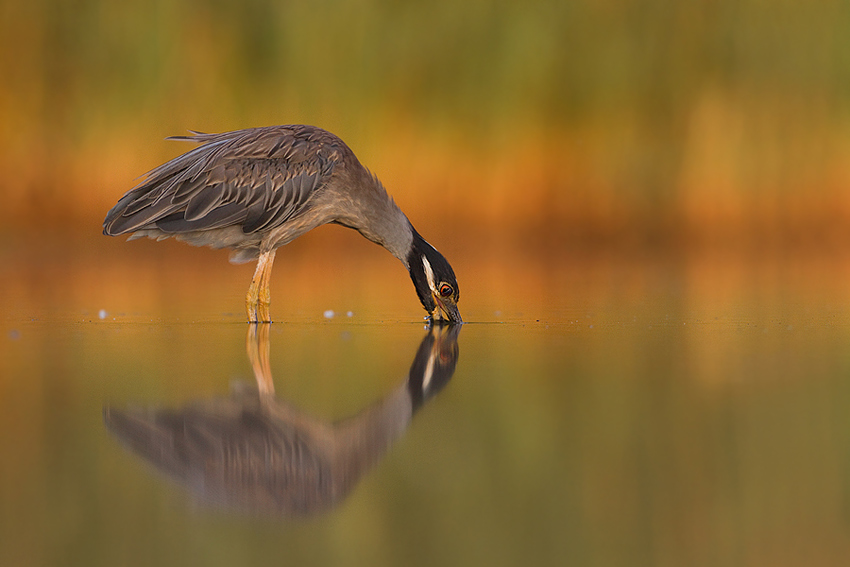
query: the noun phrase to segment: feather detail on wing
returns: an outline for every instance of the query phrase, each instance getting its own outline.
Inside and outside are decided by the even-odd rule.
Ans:
[[[160,231],[168,235],[238,226],[247,235],[277,227],[307,210],[312,196],[322,188],[342,159],[341,142],[337,137],[321,129],[305,126],[281,126],[215,134],[199,134],[172,138],[202,143],[198,147],[152,170],[142,183],[125,194],[109,212],[103,224],[104,234],[115,235],[139,231]]]

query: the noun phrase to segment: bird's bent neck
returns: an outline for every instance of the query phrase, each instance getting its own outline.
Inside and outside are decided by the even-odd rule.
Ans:
[[[406,216],[389,196],[378,179],[364,168],[362,179],[358,185],[362,188],[358,193],[357,198],[348,203],[350,209],[339,216],[337,222],[356,229],[367,239],[382,246],[408,267],[408,255],[411,248],[415,232]]]

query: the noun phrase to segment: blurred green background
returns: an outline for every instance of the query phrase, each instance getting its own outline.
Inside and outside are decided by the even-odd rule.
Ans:
[[[748,239],[783,244],[847,241],[850,200],[847,152],[850,147],[850,8],[844,3],[746,0],[648,1],[447,1],[417,2],[346,0],[305,2],[241,1],[5,1],[0,4],[0,218],[6,227],[91,227],[140,174],[188,148],[161,138],[188,130],[219,131],[271,124],[312,123],[341,135],[411,215],[432,215],[438,202],[440,222],[465,222],[469,228],[534,231],[541,227],[580,242],[635,240],[640,244],[670,243],[672,235],[697,242]]]
[[[850,387],[850,159],[850,3],[835,1],[696,0],[688,1],[337,1],[0,0],[0,479],[0,564],[183,564],[281,560],[307,565],[518,565],[831,565],[850,564]],[[208,514],[121,451],[102,426],[103,403],[178,405],[224,393],[230,380],[252,380],[244,351],[243,297],[254,266],[227,266],[225,251],[198,250],[176,242],[125,242],[100,235],[104,214],[142,174],[191,146],[162,139],[192,129],[211,132],[285,123],[317,124],[341,136],[383,183],[420,231],[451,260],[461,285],[464,325],[457,375],[340,512],[297,525]],[[331,420],[379,397],[403,377],[420,339],[422,310],[398,261],[350,231],[323,227],[290,244],[278,256],[272,288],[272,362],[280,395]],[[325,310],[354,314],[326,321]]]

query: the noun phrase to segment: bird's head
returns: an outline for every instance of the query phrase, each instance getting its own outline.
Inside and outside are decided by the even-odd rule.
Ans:
[[[429,244],[414,230],[411,248],[407,258],[410,275],[421,303],[429,314],[432,322],[463,323],[457,305],[459,298],[459,289],[455,275],[449,263],[434,247]]]

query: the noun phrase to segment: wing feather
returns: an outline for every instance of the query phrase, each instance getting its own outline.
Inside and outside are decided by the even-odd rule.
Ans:
[[[342,161],[344,144],[335,136],[323,130],[307,126],[281,126],[215,134],[200,134],[173,138],[198,142],[202,145],[152,170],[141,184],[127,192],[108,214],[104,222],[104,234],[115,235],[137,231],[157,229],[169,233],[209,230],[238,225],[247,234],[276,227],[308,209],[311,198],[331,177],[335,169]]]
[[[222,200],[224,193],[224,183],[219,183],[206,186],[204,190],[196,192],[192,197],[187,204],[184,216],[187,221],[196,221],[203,218],[214,209],[218,207]]]
[[[204,176],[197,176],[199,177],[188,179],[185,181],[175,190],[160,197],[157,202],[161,201],[165,197],[170,197],[169,202],[176,207],[186,204],[197,194],[201,192],[208,183],[208,179]]]
[[[223,205],[215,209],[202,218],[194,221],[187,220],[182,212],[173,213],[157,220],[155,224],[156,228],[166,233],[173,234],[203,230],[210,230],[234,225],[244,220],[246,212],[245,208],[235,203]]]

